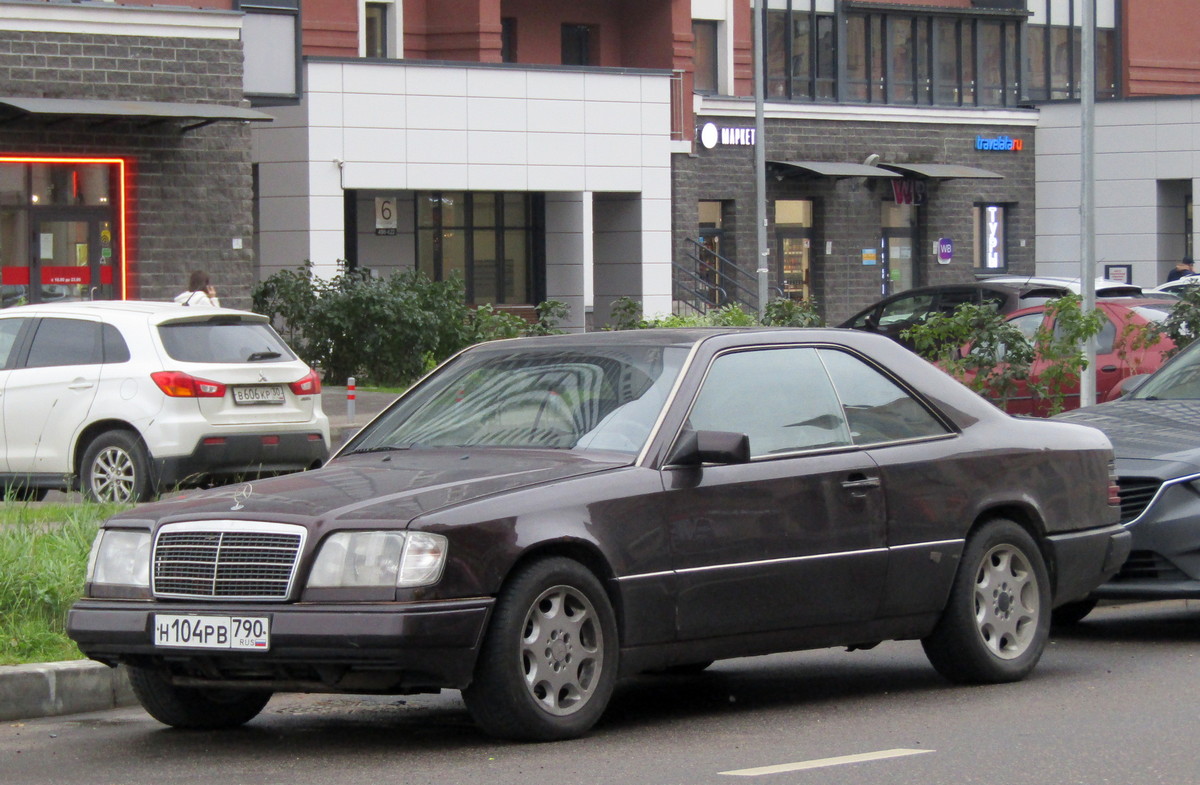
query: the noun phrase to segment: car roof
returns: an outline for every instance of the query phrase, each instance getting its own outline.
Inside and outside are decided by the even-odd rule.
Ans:
[[[1021,286],[1028,289],[1037,289],[1042,287],[1063,289],[1077,294],[1082,292],[1081,277],[1029,276],[1003,275],[981,279],[983,282],[998,283]],[[1143,289],[1135,285],[1109,279],[1097,277],[1096,282],[1096,291],[1128,290],[1130,295],[1141,293]]]
[[[205,307],[188,308],[174,302],[135,300],[97,300],[23,305],[0,310],[0,318],[26,315],[37,316],[48,316],[91,315],[106,319],[113,318],[117,319],[141,317],[155,323],[174,321],[202,321],[214,316],[237,316],[240,320],[269,321],[266,316],[236,309]]]

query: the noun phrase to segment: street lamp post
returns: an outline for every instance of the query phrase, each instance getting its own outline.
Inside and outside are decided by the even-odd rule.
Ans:
[[[758,288],[758,314],[761,319],[765,314],[768,292],[768,262],[766,202],[764,92],[764,69],[765,59],[763,47],[764,43],[762,9],[762,0],[754,0],[752,5],[753,21],[753,37],[755,120],[754,146],[755,160],[757,278]]]
[[[1094,152],[1095,121],[1095,0],[1083,1],[1081,53],[1080,103],[1081,107],[1081,190],[1080,205],[1081,227],[1081,284],[1084,314],[1090,314],[1096,309],[1095,211],[1094,198],[1095,189]],[[1096,340],[1093,336],[1085,342],[1086,369],[1080,377],[1080,406],[1088,406],[1096,403]]]

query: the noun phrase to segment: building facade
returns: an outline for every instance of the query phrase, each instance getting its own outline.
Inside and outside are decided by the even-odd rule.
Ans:
[[[234,304],[247,305],[256,270],[252,249],[252,177],[249,123],[271,119],[245,106],[242,83],[241,13],[226,9],[166,8],[93,3],[0,2],[0,165],[0,276],[4,306],[65,299],[114,298],[167,299],[185,287],[190,269],[205,268]]]

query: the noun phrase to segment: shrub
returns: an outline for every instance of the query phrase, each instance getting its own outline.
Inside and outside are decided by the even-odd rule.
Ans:
[[[337,382],[353,375],[359,384],[404,386],[426,372],[428,368],[473,343],[500,338],[556,332],[555,323],[567,315],[567,307],[558,300],[538,305],[538,319],[533,325],[518,316],[486,305],[473,309],[465,303],[465,289],[461,278],[436,283],[418,271],[405,271],[378,279],[361,270],[344,270],[329,280],[315,275],[310,263],[298,270],[277,272],[257,285],[252,295],[255,310],[271,317],[298,354],[312,366],[321,368],[324,380]]]
[[[823,322],[813,300],[797,301],[778,299],[770,301],[765,308],[765,317],[760,321],[757,316],[746,311],[739,304],[730,304],[710,311],[706,314],[672,315],[659,316],[649,319],[643,317],[642,302],[630,297],[623,297],[613,302],[610,325],[604,329],[619,330],[658,328],[705,327],[719,326],[726,327],[777,326],[810,327],[822,326]]]

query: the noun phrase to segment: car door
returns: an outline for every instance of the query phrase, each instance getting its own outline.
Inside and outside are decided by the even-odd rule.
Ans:
[[[16,357],[19,346],[19,339],[22,329],[30,320],[22,318],[6,318],[0,319],[0,416],[3,410],[3,395],[6,383]],[[4,416],[0,417],[0,445],[7,445],[7,430]],[[0,472],[8,472],[8,467],[7,449],[0,449]]]
[[[42,318],[37,321],[27,353],[10,372],[4,388],[3,411],[6,430],[5,439],[10,472],[33,473],[71,473],[70,459],[73,439],[86,418],[96,394],[102,363],[101,325],[99,320],[80,318]]]
[[[963,536],[971,518],[969,484],[963,476],[978,469],[978,457],[961,450],[956,433],[940,416],[879,367],[859,355],[841,349],[823,348],[818,353],[840,399],[853,443],[863,449],[877,467],[885,498],[888,557],[887,579],[877,618],[897,618],[936,612],[942,608],[957,567]]]
[[[864,452],[854,448],[838,399],[813,347],[791,346],[726,352],[715,357],[691,406],[686,427],[698,431],[724,431],[748,434],[752,459],[749,463],[664,468],[665,497],[678,594],[676,629],[681,640],[778,630],[870,619],[877,609],[887,569],[885,514],[878,468]]]

